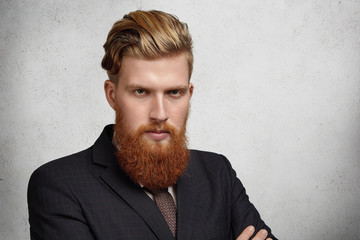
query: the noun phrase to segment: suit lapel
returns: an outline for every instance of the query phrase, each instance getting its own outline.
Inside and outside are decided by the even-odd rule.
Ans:
[[[108,167],[99,174],[101,179],[141,217],[147,225],[160,240],[174,240],[170,230],[160,211],[156,205],[146,194],[141,188],[141,187],[132,182],[125,174],[118,165],[114,155],[115,149],[109,137],[113,135],[109,129],[108,125],[94,145],[93,158],[94,163]]]
[[[192,239],[193,234],[191,233],[194,228],[194,222],[196,214],[196,207],[195,203],[197,202],[195,185],[192,175],[191,168],[192,162],[190,159],[189,165],[187,169],[183,175],[178,181],[177,186],[177,209],[178,213],[177,224],[177,240],[183,240]]]
[[[133,210],[139,214],[139,215],[159,239],[174,239],[168,226],[161,214],[161,213],[156,205],[146,194],[140,187],[129,180],[127,176],[119,169],[117,170],[110,167],[101,177],[111,189],[119,195]]]

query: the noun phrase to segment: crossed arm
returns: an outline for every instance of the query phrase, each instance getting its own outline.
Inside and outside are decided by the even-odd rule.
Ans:
[[[234,232],[234,240],[237,235],[236,240],[277,240],[277,238],[271,233],[271,229],[267,226],[261,218],[260,215],[252,203],[251,203],[243,185],[237,177],[235,172],[232,168],[228,160],[224,157],[223,157],[228,167],[229,171],[228,175],[230,179],[231,185],[231,197],[232,201],[231,206],[231,215],[232,220],[231,222]]]

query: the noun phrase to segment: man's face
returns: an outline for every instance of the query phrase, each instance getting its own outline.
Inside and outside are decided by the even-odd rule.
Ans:
[[[108,101],[116,112],[116,118],[113,141],[117,148],[116,155],[120,166],[133,182],[141,184],[149,189],[161,189],[175,184],[186,168],[189,160],[189,151],[186,145],[185,128],[189,106],[189,102],[194,88],[188,81],[189,74],[186,58],[181,55],[174,57],[165,57],[154,60],[147,60],[131,57],[124,57],[119,75],[117,88],[110,80],[105,82],[105,90]]]
[[[116,86],[108,80],[105,84],[105,89],[109,103],[114,109],[118,108],[122,111],[124,124],[129,128],[129,131],[134,133],[141,126],[156,123],[159,127],[157,130],[145,131],[142,137],[149,142],[166,144],[171,137],[170,132],[164,131],[160,128],[161,124],[166,123],[180,131],[183,126],[186,119],[193,90],[193,86],[189,81],[189,71],[187,61],[185,55],[180,55],[172,57],[163,57],[153,60],[149,60],[126,56],[123,58],[121,68],[118,77],[118,85]]]

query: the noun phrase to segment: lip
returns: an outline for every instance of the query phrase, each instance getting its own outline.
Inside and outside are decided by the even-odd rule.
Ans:
[[[152,140],[157,141],[161,141],[165,140],[170,137],[170,133],[169,131],[159,130],[155,130],[151,131],[147,131],[146,130],[145,135]]]

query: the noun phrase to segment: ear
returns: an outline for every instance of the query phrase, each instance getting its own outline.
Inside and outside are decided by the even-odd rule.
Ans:
[[[190,97],[192,97],[194,89],[194,85],[191,83],[189,83],[189,87]]]
[[[116,88],[115,84],[111,81],[110,80],[106,80],[104,84],[104,89],[106,98],[110,106],[115,110],[115,106],[116,98],[115,99]]]

